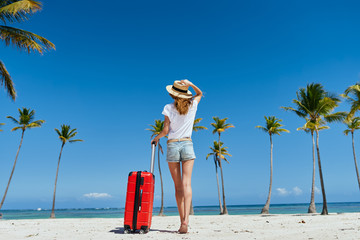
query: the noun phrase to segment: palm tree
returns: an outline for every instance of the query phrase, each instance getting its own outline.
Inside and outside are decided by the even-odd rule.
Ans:
[[[163,185],[161,169],[160,164],[160,150],[163,154],[163,150],[159,139],[158,146],[158,160],[159,172],[161,184],[161,206],[159,214],[159,216],[165,216],[164,212],[163,197],[164,196],[163,189]],[[160,134],[164,127],[164,121],[160,120],[155,120],[155,125],[149,125],[153,128],[149,129],[145,129],[152,132],[151,139],[155,136],[159,134]]]
[[[221,133],[225,131],[226,129],[235,127],[231,124],[226,124],[226,120],[229,118],[220,119],[217,117],[213,117],[214,123],[212,123],[210,124],[214,127],[213,134],[218,133],[219,138],[218,140],[218,144],[221,145],[220,143]],[[224,205],[222,214],[228,214],[227,208],[226,205],[225,198],[224,183],[222,165],[221,158],[219,158],[219,162],[218,163],[220,168],[222,185],[223,204]],[[218,150],[220,150],[219,154],[221,157],[221,148]]]
[[[307,120],[304,126],[296,129],[299,131],[300,130],[306,131],[304,132],[309,133],[310,131],[312,138],[312,146],[313,166],[312,185],[311,192],[311,197],[310,204],[308,209],[308,213],[316,213],[315,198],[315,175],[316,167],[315,148],[314,134],[315,128],[315,124],[311,122]],[[326,126],[324,126],[326,122],[322,121],[321,121],[317,124],[319,124],[318,129],[319,131],[324,129],[328,129],[330,127]]]
[[[341,121],[345,118],[346,114],[345,112],[341,112],[333,113],[334,109],[337,107],[340,100],[336,95],[326,92],[321,84],[313,83],[307,85],[306,89],[301,87],[297,92],[297,99],[294,99],[293,102],[297,108],[287,107],[281,107],[284,109],[293,112],[302,118],[307,118],[310,123],[314,124],[316,136],[316,145],[318,162],[320,179],[323,199],[323,204],[322,215],[326,215],[328,214],[326,198],[324,182],[322,172],[320,156],[319,143],[319,135],[318,122],[322,119],[329,123]]]
[[[22,22],[28,20],[31,15],[38,11],[42,9],[42,3],[36,0],[0,0],[0,21],[4,24],[0,26],[0,39],[4,41],[7,46],[12,45],[20,50],[24,50],[29,53],[33,52],[37,52],[41,54],[46,50],[55,49],[55,45],[46,39],[40,36],[30,32],[20,29],[8,26],[8,24]],[[0,59],[0,82],[4,87],[10,97],[15,101],[16,95],[16,91],[12,79],[3,62]]]
[[[18,155],[22,145],[24,134],[27,128],[28,129],[29,129],[37,127],[41,127],[42,125],[45,121],[43,120],[39,120],[33,121],[35,116],[35,112],[36,111],[25,108],[21,108],[23,109],[18,109],[19,113],[19,120],[15,119],[14,117],[8,116],[6,117],[10,119],[19,126],[13,128],[11,131],[15,131],[21,129],[22,131],[21,139],[17,152],[12,170],[4,195],[0,204],[0,211],[2,207],[5,200],[10,183],[15,169],[18,157]]]
[[[202,118],[198,118],[194,120],[193,131],[197,132],[201,130],[206,130],[208,129],[204,126],[198,126],[198,125],[202,120]],[[194,213],[193,204],[191,200],[190,212],[189,213],[190,215],[194,215]]]
[[[209,156],[213,156],[215,166],[217,183],[218,193],[219,200],[220,214],[223,214],[223,210],[221,200],[220,190],[218,174],[218,170],[217,170],[219,165],[220,153],[221,151],[221,159],[224,159],[227,163],[228,161],[225,157],[225,155],[229,156],[233,156],[227,152],[227,147],[223,147],[223,142],[220,142],[220,146],[219,148],[219,143],[216,141],[214,141],[213,147],[211,147],[209,148],[213,151],[208,154],[207,153],[206,160],[207,160]]]
[[[347,122],[351,122],[351,120],[354,116],[356,112],[360,110],[360,83],[356,83],[356,84],[349,87],[345,90],[344,94],[341,94],[341,96],[347,99],[351,106],[350,109],[350,111],[347,116],[346,120]],[[351,95],[352,97],[349,96]]]
[[[63,125],[65,124],[61,125],[61,131],[55,128],[55,130],[57,133],[61,142],[62,142],[61,148],[59,156],[57,169],[56,174],[54,192],[53,198],[52,211],[50,217],[51,218],[55,218],[55,211],[54,213],[55,205],[55,200],[57,183],[59,167],[63,148],[66,143],[67,142],[71,143],[75,142],[84,141],[80,139],[73,139],[77,134],[76,129],[72,129],[71,131],[71,127],[68,125]]]
[[[272,187],[273,169],[273,147],[272,136],[275,134],[280,135],[280,133],[285,132],[289,132],[288,130],[281,128],[281,127],[285,126],[279,123],[283,121],[273,116],[266,117],[266,116],[264,117],[266,122],[265,127],[261,126],[256,126],[256,128],[258,128],[269,134],[270,138],[270,180],[268,197],[266,203],[261,212],[261,214],[267,214],[269,213],[269,209],[271,196]]]
[[[344,130],[344,134],[347,136],[350,132],[352,136],[352,143],[353,153],[355,165],[355,169],[356,171],[359,188],[360,190],[360,178],[358,169],[357,164],[356,156],[355,152],[354,139],[354,131],[360,129],[360,118],[358,117],[354,117],[356,118],[351,118],[350,121],[345,121],[344,123],[347,125],[348,129]]]

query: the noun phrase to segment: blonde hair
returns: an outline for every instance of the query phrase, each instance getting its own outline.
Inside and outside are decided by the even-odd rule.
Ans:
[[[171,94],[170,95],[174,100],[174,105],[177,111],[178,111],[180,115],[185,115],[187,114],[189,110],[191,105],[192,105],[193,99],[191,98],[183,98],[177,97]]]

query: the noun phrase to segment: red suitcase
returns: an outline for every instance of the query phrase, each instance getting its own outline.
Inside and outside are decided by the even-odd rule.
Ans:
[[[152,143],[152,152],[151,159],[150,172],[144,171],[135,171],[129,173],[127,189],[125,209],[124,218],[124,232],[125,234],[139,230],[140,234],[146,233],[150,230],[152,217],[154,190],[155,176],[153,175],[155,152],[156,145]]]

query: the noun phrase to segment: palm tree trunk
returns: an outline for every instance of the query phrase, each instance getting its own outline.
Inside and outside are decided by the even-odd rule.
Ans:
[[[24,134],[25,130],[23,128],[21,139],[17,152],[14,163],[10,177],[5,191],[4,195],[0,204],[0,211],[2,207],[6,197],[9,186],[15,169],[19,153],[20,150],[22,145]]]
[[[316,144],[318,160],[319,172],[321,185],[323,200],[323,207],[321,215],[328,215],[328,213],[326,197],[324,183],[322,172],[320,157],[319,144],[319,132],[316,128]]]
[[[315,152],[315,144],[314,137],[314,133],[312,130],[311,134],[312,138],[312,145],[313,163],[313,169],[312,184],[311,195],[311,199],[310,204],[308,209],[308,213],[316,213],[316,208],[314,199],[315,197],[315,173],[316,169]]]
[[[267,214],[269,213],[269,209],[271,197],[272,184],[273,172],[273,148],[272,135],[270,134],[269,133],[270,137],[270,181],[268,197],[266,203],[261,212],[261,214]]]
[[[53,198],[52,211],[50,217],[51,218],[55,218],[55,211],[54,213],[55,205],[55,200],[56,192],[57,182],[59,169],[61,157],[63,148],[65,144],[64,142],[61,147],[61,150],[59,156],[57,169],[56,174],[55,182],[54,191]]]
[[[194,215],[194,210],[192,200],[191,203],[189,215]]]
[[[225,215],[229,214],[228,213],[225,200],[225,196],[224,183],[223,172],[221,160],[222,160],[221,157],[222,155],[221,154],[220,137],[220,132],[219,135],[219,165],[221,174],[222,188],[223,204],[223,212],[220,214]]]
[[[217,181],[218,195],[219,200],[220,214],[224,213],[223,212],[222,204],[221,201],[220,188],[218,175],[217,164],[217,157],[215,157],[215,163],[216,177]]]
[[[161,216],[165,216],[164,211],[163,196],[164,198],[163,189],[163,183],[161,170],[160,163],[160,143],[159,141],[158,156],[158,162],[159,172],[161,184],[161,206],[160,211],[158,215]]]
[[[352,141],[353,151],[355,166],[357,177],[359,188],[360,190],[360,181],[359,172],[358,170],[356,156],[355,151],[354,140],[354,136],[352,131]]]

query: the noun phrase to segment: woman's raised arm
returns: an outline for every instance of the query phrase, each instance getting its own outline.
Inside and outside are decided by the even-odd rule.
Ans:
[[[202,97],[202,92],[198,87],[188,80],[186,79],[182,80],[181,79],[181,83],[182,83],[193,88],[196,94],[194,98],[194,100],[195,100],[199,103]]]

